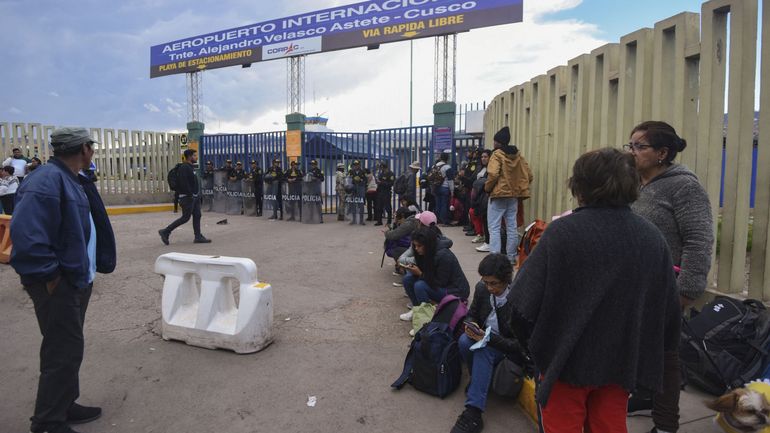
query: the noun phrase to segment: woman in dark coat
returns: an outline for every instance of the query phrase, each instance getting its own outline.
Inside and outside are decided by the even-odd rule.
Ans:
[[[438,243],[438,233],[427,226],[421,226],[412,233],[412,244],[415,254],[415,264],[404,266],[407,271],[403,279],[404,288],[413,305],[417,306],[424,302],[434,301],[438,303],[446,294],[451,294],[463,299],[467,299],[469,295],[469,284],[455,255],[442,243]],[[403,320],[411,320],[411,310],[407,319],[402,316]]]
[[[512,326],[522,341],[526,341],[540,379],[536,395],[539,406],[543,432],[576,433],[584,432],[626,433],[626,409],[629,391],[639,388],[658,390],[662,384],[664,352],[677,349],[681,317],[678,292],[669,248],[659,230],[644,218],[632,212],[629,206],[639,195],[639,182],[633,157],[616,149],[607,148],[586,153],[575,162],[570,187],[580,206],[575,212],[550,224],[513,282],[509,298],[515,309]]]

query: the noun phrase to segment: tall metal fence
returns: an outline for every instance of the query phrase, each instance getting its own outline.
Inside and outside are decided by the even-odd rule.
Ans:
[[[96,165],[97,187],[107,205],[136,204],[145,204],[171,201],[172,195],[166,180],[168,171],[180,160],[181,150],[180,134],[171,133],[120,129],[95,128],[87,128],[92,136],[99,144],[95,145],[95,152],[93,160]],[[16,123],[0,122],[0,150],[4,158],[11,155],[12,148],[19,148],[26,157],[38,156],[45,163],[52,155],[50,144],[50,135],[55,126],[38,123]]]
[[[746,293],[752,297],[770,301],[770,258],[767,254],[770,209],[770,128],[758,128],[755,204],[752,216],[750,204],[756,81],[756,69],[761,68],[760,78],[770,77],[770,0],[763,0],[761,58],[757,60],[758,32],[758,0],[714,0],[703,3],[700,14],[682,13],[623,36],[619,42],[605,45],[500,93],[489,105],[485,115],[485,132],[489,138],[504,124],[511,128],[512,138],[530,162],[535,174],[531,200],[527,202],[527,218],[548,218],[576,205],[565,184],[573,162],[584,151],[608,146],[617,147],[627,142],[631,127],[644,120],[659,119],[671,123],[689,144],[679,161],[694,170],[710,196],[714,215],[720,215],[721,229],[714,228],[719,248],[717,266],[712,267],[711,281],[720,293]],[[770,108],[770,80],[761,79],[759,107]],[[724,151],[724,202],[720,209],[720,196],[723,147]],[[730,121],[725,125],[725,107]]]

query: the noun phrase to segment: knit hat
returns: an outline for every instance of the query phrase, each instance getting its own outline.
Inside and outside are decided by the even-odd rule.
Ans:
[[[423,211],[415,216],[421,223],[422,224],[426,226],[437,223],[437,218],[435,214],[433,212],[429,211]]]
[[[511,139],[510,135],[510,131],[508,127],[506,126],[499,130],[494,136],[494,141],[501,144],[505,146],[509,144]]]

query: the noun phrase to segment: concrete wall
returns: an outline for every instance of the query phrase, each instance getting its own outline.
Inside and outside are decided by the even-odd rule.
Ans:
[[[502,125],[511,127],[512,139],[530,162],[535,173],[531,199],[526,206],[527,219],[547,219],[576,205],[566,185],[573,161],[585,151],[603,147],[618,147],[627,142],[631,127],[644,120],[663,120],[671,123],[688,142],[688,148],[681,154],[680,162],[695,171],[709,194],[715,215],[721,215],[720,250],[710,278],[712,288],[723,293],[743,294],[770,302],[770,257],[766,254],[769,241],[770,199],[770,128],[760,128],[756,205],[752,217],[749,203],[757,66],[761,66],[761,76],[770,78],[770,0],[763,0],[761,59],[757,59],[758,33],[758,0],[711,0],[702,5],[701,13],[682,13],[623,36],[619,42],[605,45],[500,93],[489,105],[485,115],[485,133],[491,147],[491,137]],[[719,208],[723,140],[726,139],[725,198],[723,208]],[[760,107],[770,108],[770,79],[760,83]],[[753,218],[751,254],[747,257],[748,227]],[[723,130],[725,107],[729,116],[729,125]],[[747,258],[750,263],[750,272],[747,279]]]

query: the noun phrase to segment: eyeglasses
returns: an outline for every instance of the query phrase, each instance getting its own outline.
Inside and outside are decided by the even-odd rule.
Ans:
[[[622,146],[624,150],[629,151],[636,152],[645,150],[645,149],[653,147],[652,145],[640,143],[630,143],[622,145]]]

